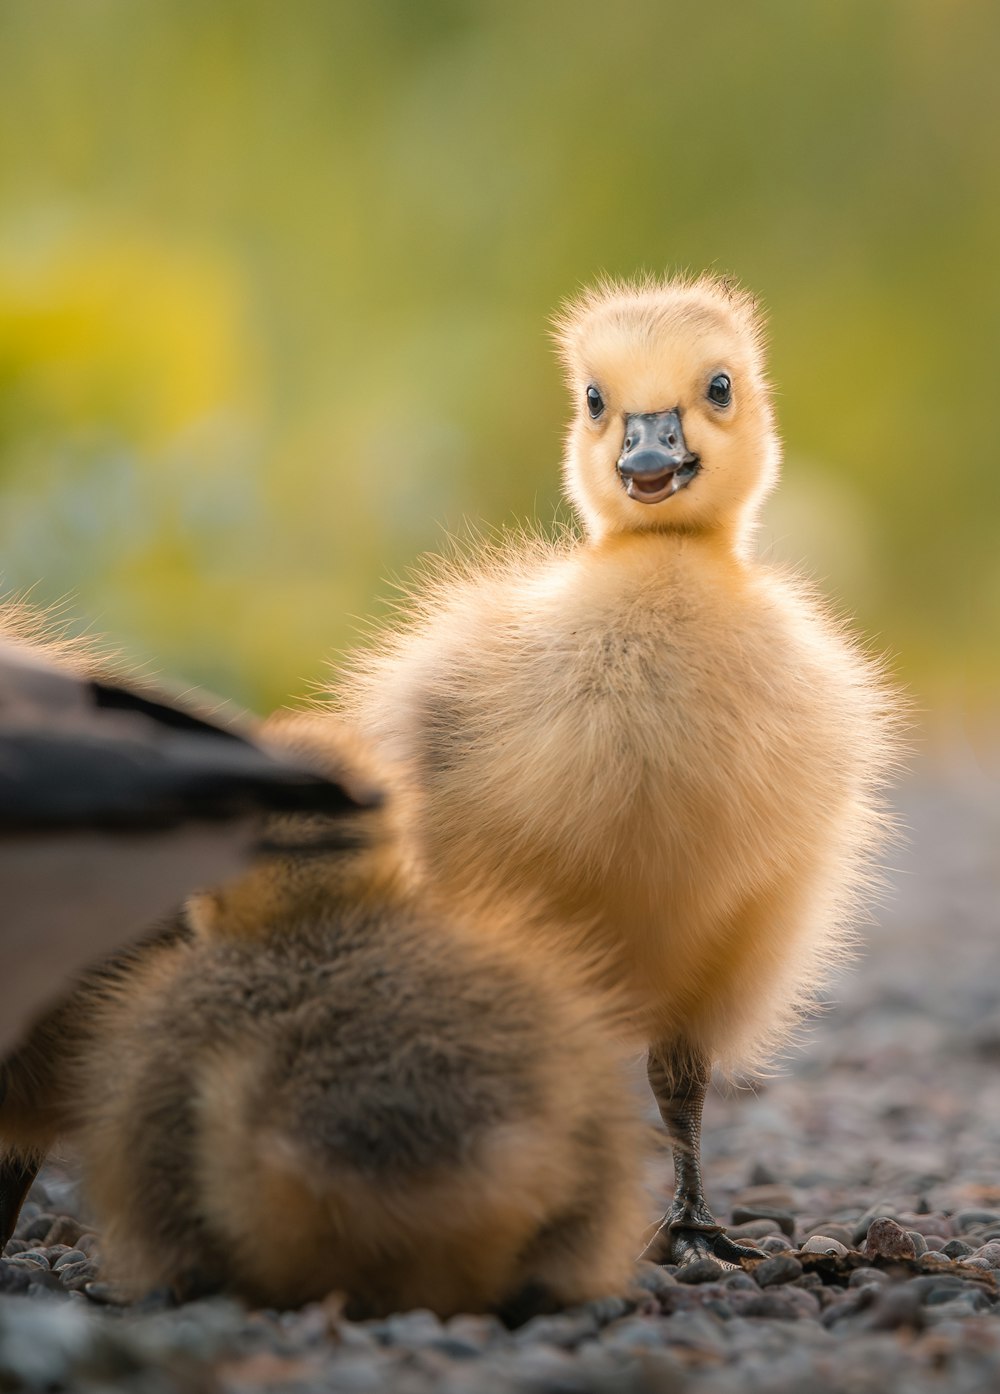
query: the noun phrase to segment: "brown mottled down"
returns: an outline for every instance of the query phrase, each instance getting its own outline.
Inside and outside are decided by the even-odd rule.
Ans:
[[[681,1148],[696,1155],[700,1100],[711,1064],[739,1073],[760,1069],[785,1042],[833,963],[845,953],[886,829],[879,793],[894,757],[897,704],[874,662],[801,578],[754,555],[753,536],[759,506],[776,481],[780,454],[763,360],[760,320],[750,297],[725,283],[704,279],[605,285],[571,305],[559,319],[557,335],[573,401],[564,466],[565,489],[583,524],[583,537],[513,539],[432,571],[402,604],[402,621],[349,664],[338,700],[408,784],[412,836],[428,878],[457,903],[495,902],[514,890],[539,896],[552,926],[568,921],[588,926],[579,946],[631,1000],[636,1037],[651,1043],[651,1073],[662,1110]],[[668,497],[656,480],[631,487],[626,475],[637,429],[662,453],[675,445],[688,453]],[[711,1230],[710,1215],[676,1212],[672,1223]],[[679,1185],[689,1199],[701,1192],[690,1176]]]
[[[613,1062],[605,1013],[541,953],[525,955],[449,916],[410,889],[388,810],[358,814],[353,852],[285,856],[190,904],[193,937],[140,964],[108,1006],[80,1075],[79,1144],[110,1270],[139,1289],[168,1284],[183,1292],[222,1288],[280,1307],[343,1290],[357,1311],[376,1313],[423,1305],[441,1313],[495,1309],[516,1314],[605,1294],[626,1282],[641,1221],[641,1129],[627,1084]],[[278,728],[281,743],[319,755],[316,732],[339,771],[363,758],[349,734],[302,716]],[[282,820],[274,830],[284,839],[294,827],[300,844],[325,833],[322,820]]]

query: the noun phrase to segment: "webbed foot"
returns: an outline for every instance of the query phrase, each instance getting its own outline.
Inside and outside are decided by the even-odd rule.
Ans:
[[[667,1216],[640,1256],[644,1260],[660,1264],[673,1264],[683,1267],[705,1258],[711,1258],[727,1269],[738,1269],[744,1260],[758,1260],[767,1257],[764,1252],[752,1246],[732,1240],[719,1225],[691,1226],[674,1221]]]

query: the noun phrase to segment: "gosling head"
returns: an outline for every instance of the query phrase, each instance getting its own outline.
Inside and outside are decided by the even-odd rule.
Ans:
[[[565,488],[592,536],[643,531],[728,534],[737,548],[748,538],[760,505],[776,480],[780,455],[764,368],[760,322],[750,296],[718,280],[704,279],[604,285],[569,305],[557,320],[556,338],[567,371],[575,412],[569,431],[564,467]]]

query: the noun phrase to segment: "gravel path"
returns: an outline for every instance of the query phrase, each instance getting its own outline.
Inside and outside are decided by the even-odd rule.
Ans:
[[[720,1274],[710,1263],[682,1276],[644,1265],[636,1293],[506,1331],[492,1318],[460,1317],[443,1324],[424,1311],[363,1324],[345,1322],[334,1299],[296,1313],[254,1312],[217,1300],[168,1311],[153,1301],[128,1310],[100,1275],[96,1241],[78,1221],[72,1178],[52,1167],[46,1172],[0,1265],[0,1390],[267,1391],[448,1391],[477,1394],[535,1391],[643,1394],[831,1394],[835,1391],[972,1394],[1000,1388],[1000,782],[971,762],[947,777],[912,785],[900,800],[912,845],[898,857],[893,892],[862,960],[840,979],[834,1001],[781,1074],[756,1092],[712,1097],[706,1120],[705,1167],[712,1204],[771,1254],[753,1273]]]

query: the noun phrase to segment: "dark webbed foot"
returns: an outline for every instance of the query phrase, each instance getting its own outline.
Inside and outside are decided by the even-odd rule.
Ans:
[[[766,1254],[752,1246],[740,1243],[730,1238],[721,1226],[705,1227],[693,1227],[674,1223],[667,1216],[639,1257],[655,1263],[685,1266],[704,1258],[711,1258],[728,1268],[739,1268],[744,1260],[765,1258]]]

